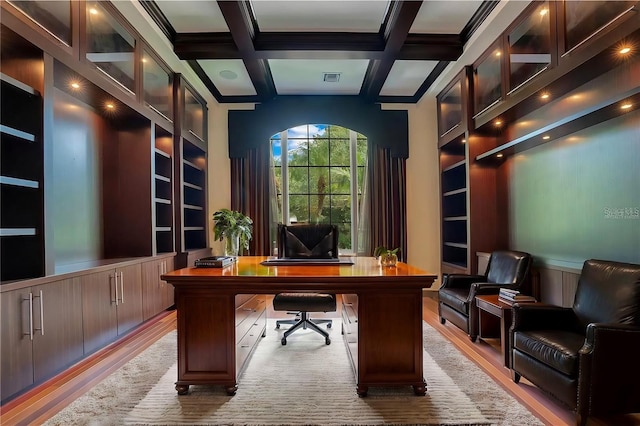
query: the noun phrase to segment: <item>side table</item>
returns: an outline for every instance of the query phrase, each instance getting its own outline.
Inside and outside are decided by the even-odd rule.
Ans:
[[[495,321],[496,317],[499,318],[500,326],[500,330],[501,348],[503,356],[503,363],[505,367],[510,368],[511,364],[511,358],[509,348],[511,347],[509,331],[512,321],[512,312],[511,305],[498,300],[498,294],[493,295],[480,295],[475,298],[476,304],[478,308],[479,318],[479,325],[481,332],[480,337],[482,337],[482,330],[488,329],[487,324]],[[485,325],[483,328],[483,319]]]

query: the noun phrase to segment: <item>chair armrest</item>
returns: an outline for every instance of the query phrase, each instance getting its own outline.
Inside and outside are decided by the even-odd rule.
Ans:
[[[552,329],[575,331],[576,318],[572,309],[563,307],[544,304],[516,304],[512,305],[512,331]]]
[[[638,355],[640,351],[640,327],[626,324],[592,323],[587,326],[587,331],[584,345],[579,352],[579,374],[577,408],[577,413],[583,417],[590,415],[640,412],[640,368],[638,368]]]
[[[470,288],[471,284],[480,281],[486,280],[486,277],[482,275],[475,275],[453,274],[449,274],[444,277],[443,282],[440,288]]]
[[[470,291],[470,298],[472,299],[477,295],[499,294],[501,288],[511,288],[516,290],[517,286],[513,284],[490,283],[484,282],[476,282],[471,285]]]

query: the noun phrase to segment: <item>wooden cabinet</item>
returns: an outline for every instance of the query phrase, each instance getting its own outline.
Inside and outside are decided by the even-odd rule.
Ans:
[[[174,252],[174,201],[173,184],[174,180],[173,175],[173,135],[161,127],[156,124],[154,128],[154,161],[152,162],[153,174],[154,230],[153,236],[154,242],[154,250],[155,254]]]
[[[81,284],[78,278],[70,278],[31,287],[0,293],[0,302],[3,318],[0,326],[1,340],[1,392],[3,401],[25,388],[33,384],[41,382],[83,357],[83,337]]]
[[[345,343],[350,362],[354,371],[355,376],[357,381],[358,375],[358,320],[358,296],[355,294],[342,294],[342,305],[341,314],[343,339]]]
[[[248,360],[258,343],[260,338],[265,336],[266,330],[266,297],[263,295],[236,295],[236,312],[235,316],[236,338],[236,370],[238,378],[245,369]]]
[[[174,261],[173,257],[166,257],[145,262],[142,265],[143,309],[143,319],[146,320],[154,316],[173,305],[174,301],[173,292],[173,286],[160,279],[161,275],[174,270]]]
[[[81,276],[84,335],[84,348],[85,354],[91,353],[143,322],[142,293],[142,277],[140,264],[135,264]]]

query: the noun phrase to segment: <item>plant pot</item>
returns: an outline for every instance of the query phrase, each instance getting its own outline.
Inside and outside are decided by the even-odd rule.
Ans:
[[[225,236],[225,256],[231,256],[235,257],[238,256],[239,252],[240,243],[239,238],[239,233],[233,233],[233,234]]]
[[[380,257],[380,265],[384,267],[395,267],[397,263],[397,255],[393,253],[388,253],[386,254],[381,254]]]

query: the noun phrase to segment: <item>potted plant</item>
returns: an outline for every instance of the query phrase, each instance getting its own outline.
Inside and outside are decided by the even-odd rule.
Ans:
[[[214,237],[216,241],[225,241],[225,255],[230,256],[237,256],[241,249],[248,250],[250,241],[252,237],[253,223],[251,218],[238,211],[233,211],[225,208],[217,211],[213,214],[214,226]]]
[[[379,258],[380,266],[396,266],[398,260],[397,255],[399,248],[392,249],[388,249],[383,246],[378,246],[374,251],[374,257]]]

